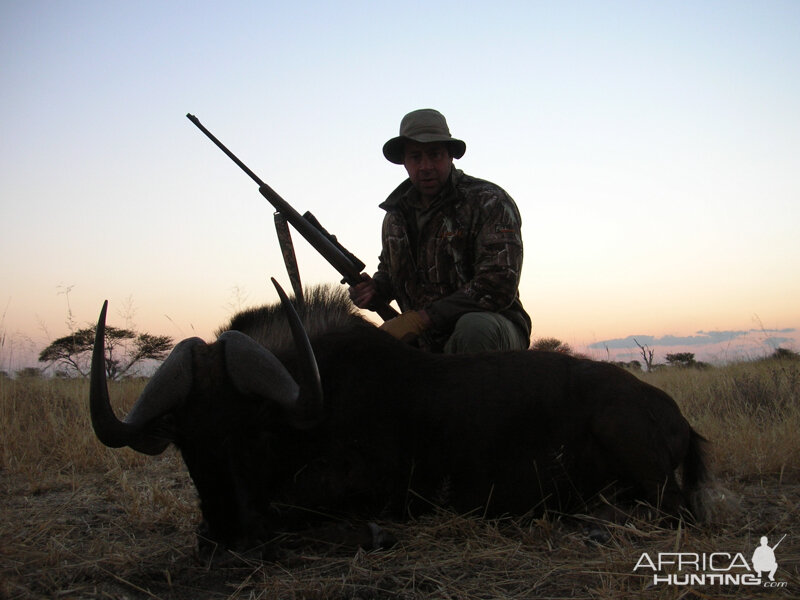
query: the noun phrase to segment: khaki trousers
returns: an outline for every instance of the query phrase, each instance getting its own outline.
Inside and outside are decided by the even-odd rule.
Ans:
[[[445,344],[444,353],[449,354],[478,352],[500,350],[524,350],[528,348],[528,341],[524,335],[513,322],[498,313],[488,312],[472,312],[464,315],[458,319],[452,335]]]

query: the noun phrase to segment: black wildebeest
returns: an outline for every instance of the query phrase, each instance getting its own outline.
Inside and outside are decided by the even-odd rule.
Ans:
[[[643,500],[672,515],[697,508],[692,501],[706,476],[701,437],[693,430],[669,395],[613,365],[551,352],[525,351],[448,356],[425,353],[395,340],[354,313],[345,295],[326,291],[311,296],[301,310],[312,344],[295,320],[293,344],[281,306],[254,309],[234,317],[214,344],[193,338],[180,342],[150,381],[124,421],[119,421],[110,407],[103,366],[104,308],[100,318],[92,372],[90,405],[94,430],[103,444],[156,454],[173,442],[179,449],[199,494],[203,518],[202,537],[229,548],[247,549],[269,540],[273,532],[303,528],[321,515],[366,518],[396,514],[403,515],[426,502],[492,515],[581,510],[600,492],[617,495],[617,500]],[[281,291],[287,314],[294,313]],[[681,467],[682,487],[674,473]]]

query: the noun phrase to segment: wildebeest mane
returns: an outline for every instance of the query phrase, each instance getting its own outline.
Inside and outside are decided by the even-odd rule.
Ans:
[[[294,297],[291,298],[309,338],[313,339],[321,334],[360,325],[371,326],[370,322],[362,317],[347,295],[345,288],[328,284],[309,286],[304,289],[304,302],[298,303]],[[289,352],[293,349],[293,341],[286,314],[279,303],[246,309],[233,316],[230,320],[217,330],[216,335],[228,330],[241,331],[277,355]]]

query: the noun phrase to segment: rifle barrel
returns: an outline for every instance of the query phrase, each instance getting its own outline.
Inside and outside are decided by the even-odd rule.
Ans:
[[[206,128],[202,124],[196,116],[187,113],[187,117],[232,160],[259,185],[259,191],[314,248],[329,260],[334,267],[352,284],[359,280],[359,273],[354,273],[349,260],[330,241],[319,234],[313,226],[309,223],[287,202],[276,192],[264,182],[232,152]]]
[[[337,246],[308,220],[301,215],[275,191],[265,183],[203,125],[196,116],[187,113],[187,118],[199,129],[223,152],[258,184],[260,193],[269,201],[317,252],[321,254],[343,277],[343,281],[351,285],[355,285],[361,281],[360,271],[364,267],[360,260],[357,265]],[[376,312],[385,320],[393,318],[398,314],[389,304],[383,304],[375,308]]]
[[[197,117],[187,112],[187,118],[193,123],[232,160],[260,186],[258,187],[263,187],[267,185],[251,170],[232,152],[206,128],[202,124]]]

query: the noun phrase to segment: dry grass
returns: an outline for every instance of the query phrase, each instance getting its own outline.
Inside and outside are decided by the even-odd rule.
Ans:
[[[800,441],[797,436],[800,423],[800,361],[765,360],[734,364],[723,368],[705,370],[689,369],[666,369],[642,376],[646,381],[663,389],[673,396],[696,429],[714,443],[710,448],[717,474],[734,477],[774,476],[796,482],[800,472]]]
[[[798,363],[765,362],[739,365],[707,371],[664,371],[642,376],[672,394],[698,429],[712,441],[712,463],[721,485],[715,490],[719,518],[705,525],[665,529],[641,520],[611,527],[609,540],[601,546],[589,542],[576,520],[553,514],[539,518],[488,520],[444,512],[405,523],[381,523],[400,539],[393,550],[368,553],[286,539],[285,549],[274,563],[233,555],[211,568],[197,560],[193,533],[199,519],[195,493],[178,454],[173,449],[156,459],[100,446],[90,430],[86,405],[87,389],[84,381],[0,380],[0,598],[231,598],[318,598],[454,598],[747,598],[793,598],[800,595],[800,375]],[[746,589],[740,586],[652,587],[652,577],[632,570],[642,552],[742,552],[748,559],[762,534],[773,540],[787,534],[777,553],[780,567],[776,578],[788,584],[780,589]],[[111,392],[120,413],[132,404],[143,384],[132,382],[113,385]],[[721,489],[735,501],[720,502]]]

